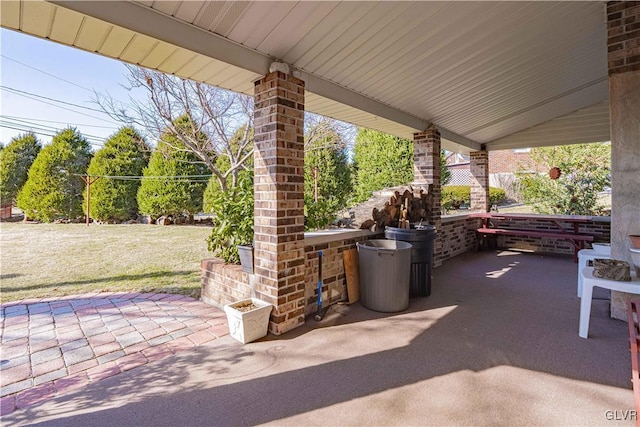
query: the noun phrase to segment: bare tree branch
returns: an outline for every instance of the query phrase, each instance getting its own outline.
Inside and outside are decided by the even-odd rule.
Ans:
[[[245,95],[234,93],[204,84],[183,79],[135,66],[127,65],[129,72],[127,90],[145,93],[143,102],[131,95],[126,105],[113,99],[110,95],[101,94],[96,92],[94,101],[112,118],[127,125],[142,128],[151,139],[159,140],[163,134],[170,134],[178,140],[183,147],[174,146],[174,149],[191,151],[206,165],[217,178],[222,189],[226,191],[230,184],[235,185],[238,170],[246,169],[246,163],[253,157],[253,99]],[[222,171],[215,163],[218,156],[228,157],[230,167]],[[185,116],[190,126],[176,126],[176,119]],[[244,126],[241,139],[232,144],[232,138]],[[227,182],[230,176],[234,177],[232,183]]]

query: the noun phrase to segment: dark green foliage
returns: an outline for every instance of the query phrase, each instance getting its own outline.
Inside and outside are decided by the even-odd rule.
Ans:
[[[129,176],[134,177],[142,175],[144,167],[148,164],[150,149],[133,128],[123,128],[108,138],[103,148],[96,153],[89,166],[87,173],[92,176]],[[134,218],[138,215],[137,192],[141,182],[137,179],[130,179],[126,180],[118,179],[100,178],[91,185],[91,194],[90,217],[100,221],[123,221]],[[84,204],[85,208],[87,193],[85,189],[84,195],[85,199]]]
[[[459,209],[462,205],[469,206],[470,204],[470,186],[444,186],[442,189],[442,206],[446,209]],[[489,187],[489,201],[490,205],[497,205],[503,201],[506,197],[506,192],[502,189],[494,187]]]
[[[82,216],[82,193],[85,186],[84,182],[79,175],[85,174],[91,158],[91,152],[89,144],[85,138],[74,129],[68,128],[55,135],[50,145],[44,147],[40,152],[29,170],[29,175],[27,181],[18,195],[18,207],[23,210],[28,218],[49,222],[55,219],[74,219]]]
[[[594,143],[553,147],[535,148],[531,151],[532,160],[543,170],[549,170],[553,167],[559,167],[562,173],[559,179],[553,181],[547,173],[541,174],[524,174],[520,176],[520,184],[525,202],[532,205],[534,210],[539,213],[581,215],[597,215],[605,213],[598,200],[598,193],[610,185],[610,143]]]
[[[393,186],[407,184],[413,180],[413,142],[369,129],[360,128],[356,137],[353,157],[355,176],[355,201],[359,203],[368,199],[374,191]]]
[[[213,228],[212,233],[208,240],[208,248],[216,256],[220,257],[228,263],[239,263],[239,257],[236,245],[253,245],[254,205],[253,172],[249,171],[243,171],[239,174],[237,186],[225,192],[217,192],[211,201],[211,206],[213,214]]]
[[[182,143],[172,135],[165,134],[159,142],[150,159],[148,166],[144,168],[142,182],[138,190],[137,199],[140,213],[156,218],[163,215],[170,215],[174,216],[195,214],[201,210],[203,194],[208,178],[166,178],[171,177],[207,175],[211,172],[192,152],[184,149]]]
[[[355,192],[354,197],[356,202],[363,202],[371,196],[372,192],[389,187],[411,183],[414,178],[413,142],[369,129],[360,128],[356,137],[354,152]],[[443,186],[451,180],[451,173],[446,164],[446,159],[443,149],[440,156],[441,177],[440,181]]]
[[[41,149],[41,144],[33,133],[22,134],[12,139],[9,144],[0,151],[0,205],[6,205],[13,204],[16,200],[19,191],[26,182],[28,175],[28,171]]]
[[[324,227],[333,222],[339,210],[346,208],[352,189],[351,171],[345,146],[340,135],[334,128],[323,134],[322,138],[318,138],[307,144],[304,162],[304,192],[305,214],[305,228],[310,229],[316,229]],[[317,171],[318,193],[318,202],[315,201],[315,189],[314,170]]]

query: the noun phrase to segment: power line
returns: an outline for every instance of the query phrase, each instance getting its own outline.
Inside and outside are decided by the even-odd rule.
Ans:
[[[99,175],[89,175],[92,177],[108,179],[129,181],[148,180],[170,181],[175,182],[207,182],[214,175],[190,175],[168,176],[121,176]],[[78,176],[88,176],[85,174],[72,174]]]
[[[16,93],[14,94],[22,95],[20,94],[28,95],[46,99],[52,101],[88,110],[104,113],[104,111],[97,109],[63,101],[56,99],[44,96],[17,89],[2,85],[0,85],[0,88]]]
[[[98,117],[88,114],[77,111],[69,108],[54,104],[43,100],[26,95],[18,93],[13,93],[16,95],[25,97],[45,104],[49,105],[81,115],[96,119],[107,123],[118,124],[115,122]],[[85,107],[80,107],[83,108],[87,108]]]
[[[45,125],[32,122],[26,120],[6,118],[0,115],[0,121],[14,125],[27,126],[27,125],[36,127],[41,129],[54,131],[58,132],[62,130],[58,127]],[[105,139],[100,136],[83,133],[80,133],[85,137],[94,138],[98,140],[102,140]],[[71,124],[67,124],[67,126],[71,126]]]
[[[7,56],[1,53],[0,56],[6,59],[19,64],[23,66],[34,70],[51,77],[67,83],[82,89],[93,93],[93,90],[77,84],[77,83],[72,82],[55,75],[47,72],[36,67],[34,67]]]
[[[38,135],[50,137],[55,137],[58,132],[50,130],[34,127],[30,127],[26,125],[15,124],[11,123],[0,123],[2,127],[23,132],[31,132]],[[90,137],[91,138],[86,138],[90,145],[100,147],[104,146],[104,143]]]
[[[49,120],[33,118],[18,116],[14,116],[0,115],[0,116],[8,119],[12,119],[20,121],[28,120],[34,122],[54,123],[72,125],[76,127],[80,126],[96,128],[100,128],[116,130],[118,129],[117,127],[86,124],[71,123],[58,121]]]

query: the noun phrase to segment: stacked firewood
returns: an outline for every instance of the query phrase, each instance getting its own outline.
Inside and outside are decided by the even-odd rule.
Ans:
[[[386,226],[402,228],[410,228],[410,224],[423,222],[428,224],[429,211],[432,195],[432,185],[431,184],[426,192],[423,188],[415,189],[410,185],[404,192],[395,191],[381,209],[373,208],[372,213],[372,218],[362,222],[360,229],[382,230]]]

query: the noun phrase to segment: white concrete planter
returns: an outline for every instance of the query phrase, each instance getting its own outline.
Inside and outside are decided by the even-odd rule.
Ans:
[[[244,344],[254,341],[267,335],[269,318],[273,306],[258,299],[252,298],[225,305],[224,310],[227,315],[230,333],[232,337]],[[247,311],[242,311],[237,308],[251,304],[258,307]]]

